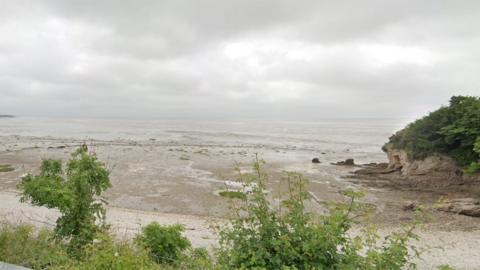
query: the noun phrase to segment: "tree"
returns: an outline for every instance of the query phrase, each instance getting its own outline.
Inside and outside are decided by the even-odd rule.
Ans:
[[[389,145],[394,147],[393,148],[405,150],[411,160],[421,160],[427,157],[438,153],[447,155],[453,158],[459,166],[465,167],[470,165],[475,166],[476,162],[480,159],[480,151],[475,151],[475,143],[480,140],[480,98],[467,96],[452,96],[449,106],[442,107],[426,116],[411,123],[404,129],[391,136],[389,141],[382,149],[387,150]]]
[[[40,174],[36,175],[29,174],[22,179],[18,186],[22,193],[21,202],[29,202],[35,205],[58,209],[61,215],[56,222],[55,234],[57,238],[65,239],[69,239],[69,254],[78,255],[81,248],[87,244],[92,242],[96,234],[105,224],[105,210],[103,206],[104,201],[98,199],[102,192],[111,186],[109,178],[109,173],[101,162],[97,158],[95,154],[89,154],[86,147],[81,147],[71,155],[73,156],[68,163],[65,171],[63,170],[61,161],[49,159],[43,160],[40,168]]]

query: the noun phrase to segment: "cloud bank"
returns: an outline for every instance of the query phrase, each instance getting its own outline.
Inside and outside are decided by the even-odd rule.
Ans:
[[[248,0],[238,1],[209,0],[197,1],[112,0],[102,1],[49,1],[0,0],[0,113],[41,116],[184,118],[265,118],[294,120],[336,117],[417,117],[447,102],[451,95],[480,95],[480,3],[476,1],[292,1],[281,0],[259,1]]]

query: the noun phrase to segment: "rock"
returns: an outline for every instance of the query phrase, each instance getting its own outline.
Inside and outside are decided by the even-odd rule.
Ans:
[[[357,170],[353,172],[356,175],[381,175],[390,174],[398,171],[398,169],[388,167],[388,163],[371,163],[369,164],[365,164],[361,165],[362,169]]]
[[[346,159],[345,161],[345,165],[350,166],[351,166],[355,165],[354,160],[355,159]]]
[[[375,167],[379,166],[379,163],[372,162],[372,163],[363,164],[363,166],[368,167]]]
[[[480,174],[472,175],[463,173],[463,168],[459,167],[453,159],[446,155],[437,153],[429,156],[422,160],[410,160],[405,150],[396,149],[390,144],[388,144],[385,149],[387,152],[389,163],[388,167],[393,170],[398,170],[400,175],[417,186],[430,187],[442,187],[463,185],[469,183],[476,183],[480,182]]]
[[[319,159],[320,158],[313,158],[312,161],[312,163],[321,163]]]
[[[418,209],[419,209],[419,207],[417,203],[415,202],[408,202],[401,208],[405,211],[414,211]]]
[[[422,160],[410,160],[406,152],[402,150],[394,149],[391,145],[387,145],[387,154],[389,162],[389,167],[393,169],[400,169],[402,174],[406,176],[421,175],[429,175],[433,174],[440,175],[444,175],[445,177],[460,176],[458,172],[459,168],[453,159],[447,155],[437,154],[432,155]]]
[[[344,160],[346,161],[341,161],[336,163],[332,163],[332,165],[345,166],[353,166],[355,165],[354,161],[355,160],[351,158],[349,159]]]
[[[443,203],[439,206],[438,205],[437,210],[441,211],[450,212],[463,215],[475,217],[480,217],[480,204],[479,200],[471,198],[464,198],[462,199],[456,199],[447,201]]]

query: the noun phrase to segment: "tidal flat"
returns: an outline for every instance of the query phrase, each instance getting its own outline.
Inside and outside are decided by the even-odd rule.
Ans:
[[[14,170],[0,173],[1,216],[9,221],[30,222],[40,225],[53,226],[56,215],[55,211],[31,206],[19,202],[15,187],[23,175],[37,172],[42,159],[51,158],[67,161],[74,150],[85,143],[105,164],[111,173],[112,188],[106,192],[105,197],[109,204],[107,211],[107,220],[119,235],[133,235],[144,225],[154,220],[164,224],[182,223],[187,227],[186,233],[195,246],[212,247],[215,243],[215,235],[208,229],[212,221],[221,221],[230,215],[230,199],[219,194],[229,188],[229,183],[237,181],[239,172],[250,172],[253,159],[258,158],[266,161],[264,168],[269,175],[268,188],[272,198],[286,189],[281,179],[288,172],[299,172],[309,179],[309,193],[316,199],[308,204],[308,210],[319,213],[325,213],[324,202],[343,200],[342,191],[348,189],[361,190],[367,194],[361,201],[374,207],[374,211],[366,222],[376,225],[382,234],[400,229],[401,225],[414,220],[415,212],[405,210],[405,205],[413,201],[429,207],[445,196],[456,196],[460,191],[405,190],[392,187],[372,186],[352,177],[351,172],[359,168],[355,166],[336,166],[331,164],[352,157],[357,164],[386,162],[386,155],[379,149],[386,130],[374,137],[366,130],[358,128],[343,141],[322,140],[313,136],[297,136],[287,133],[283,136],[278,134],[255,135],[238,132],[232,133],[167,130],[157,136],[122,138],[81,139],[63,135],[58,137],[39,134],[35,136],[6,134],[0,135],[0,164],[9,164]],[[480,255],[476,247],[479,243],[480,222],[475,218],[432,210],[428,212],[429,217],[419,230],[420,240],[416,245],[427,250],[418,265],[429,270],[441,264],[449,264],[460,269],[471,269],[480,268],[480,263],[476,260]],[[318,163],[312,163],[312,158],[318,158]],[[353,234],[364,225],[352,230]],[[324,132],[332,133],[332,129]]]

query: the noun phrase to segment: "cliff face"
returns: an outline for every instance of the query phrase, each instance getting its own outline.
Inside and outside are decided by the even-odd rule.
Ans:
[[[409,178],[414,178],[418,180],[422,178],[427,178],[431,180],[436,179],[437,181],[441,180],[449,182],[451,184],[458,183],[462,183],[466,180],[470,180],[471,176],[465,175],[464,174],[462,169],[456,165],[455,161],[450,157],[445,155],[439,154],[432,155],[422,160],[410,160],[406,152],[402,150],[395,149],[390,144],[387,148],[387,152],[389,163],[389,168],[399,170],[402,176]]]
[[[362,169],[354,171],[352,178],[359,179],[374,186],[381,187],[390,186],[394,188],[423,189],[450,188],[457,186],[464,189],[466,184],[472,184],[477,187],[480,185],[480,174],[469,174],[465,173],[462,167],[458,166],[454,159],[446,155],[438,154],[433,154],[421,160],[416,160],[410,159],[404,150],[394,148],[392,144],[387,144],[384,149],[388,156],[389,164],[383,163],[372,165],[364,165]]]

